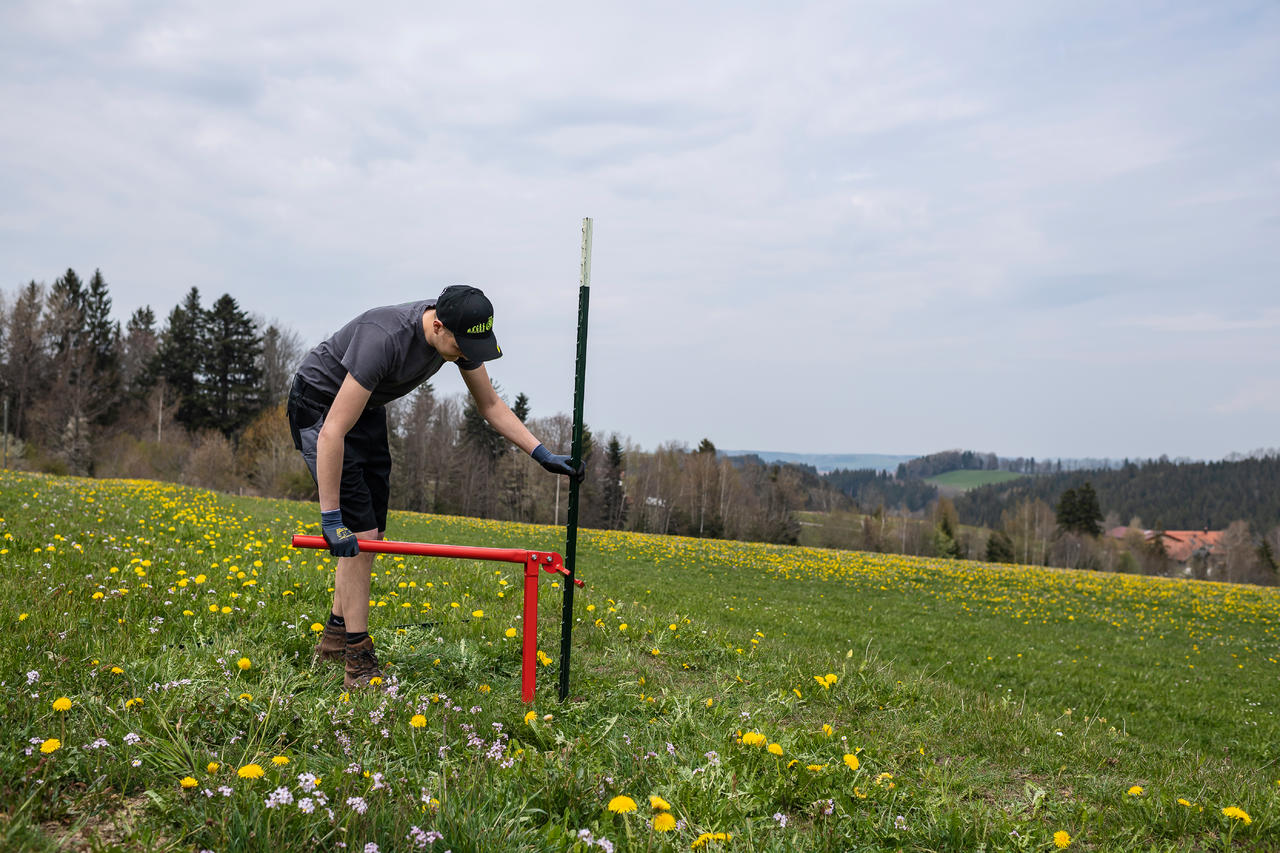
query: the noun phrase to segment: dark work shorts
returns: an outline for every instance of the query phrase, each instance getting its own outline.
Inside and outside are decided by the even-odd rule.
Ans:
[[[340,506],[345,526],[354,533],[372,530],[385,531],[388,506],[391,464],[385,408],[379,406],[366,409],[345,437],[340,494]],[[330,404],[320,393],[296,377],[289,396],[287,409],[294,445],[302,454],[313,478],[317,478],[317,440]]]

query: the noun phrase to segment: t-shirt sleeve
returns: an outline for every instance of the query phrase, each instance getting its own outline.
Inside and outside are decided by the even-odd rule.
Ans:
[[[384,329],[374,323],[360,323],[356,328],[343,356],[341,362],[351,376],[365,389],[373,391],[391,371],[396,361],[396,349],[393,337]]]
[[[474,370],[482,366],[484,362],[473,362],[461,357],[455,362],[459,369],[467,371]]]

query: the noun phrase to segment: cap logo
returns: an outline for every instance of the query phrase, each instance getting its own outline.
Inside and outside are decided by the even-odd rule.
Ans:
[[[472,335],[485,333],[491,331],[493,326],[493,317],[491,314],[486,321],[477,324],[467,329],[464,334]]]

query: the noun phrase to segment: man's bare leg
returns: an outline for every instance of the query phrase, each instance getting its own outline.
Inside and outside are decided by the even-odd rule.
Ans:
[[[348,633],[368,632],[368,623],[372,565],[376,555],[372,552],[361,551],[357,556],[348,558],[339,558],[335,574],[335,588],[332,609],[333,614],[342,618]],[[364,540],[383,538],[377,528],[356,533],[357,539]]]
[[[371,574],[375,556],[374,552],[362,551],[353,558],[340,558],[335,573],[333,612],[344,620],[346,633],[344,684],[348,689],[382,683],[382,673],[373,644],[368,635],[369,602],[371,586]],[[355,533],[359,540],[372,540],[381,538],[379,531],[374,529]]]

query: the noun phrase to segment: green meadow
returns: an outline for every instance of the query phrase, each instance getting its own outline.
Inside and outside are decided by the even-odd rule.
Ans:
[[[986,485],[1006,482],[1021,478],[1022,474],[1006,471],[976,470],[954,470],[935,476],[926,478],[925,481],[941,488],[956,492],[960,492]]]
[[[1280,589],[600,531],[580,535],[570,697],[555,701],[562,586],[551,574],[541,578],[539,690],[532,706],[519,702],[521,568],[511,564],[382,556],[375,564],[371,631],[389,675],[381,690],[345,693],[338,666],[313,664],[311,652],[330,602],[333,562],[326,553],[291,549],[290,534],[319,531],[315,504],[236,497],[164,483],[51,477],[0,471],[0,687],[0,850],[348,851],[831,850],[1280,850]],[[393,512],[389,539],[563,550],[563,529]]]

